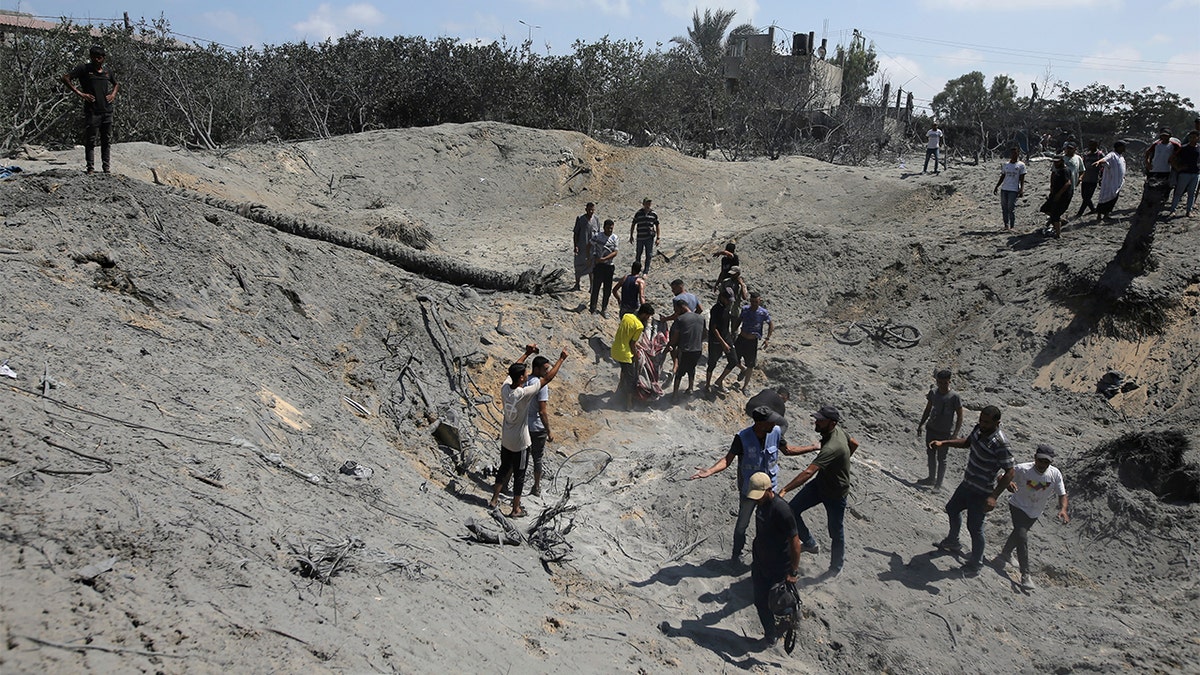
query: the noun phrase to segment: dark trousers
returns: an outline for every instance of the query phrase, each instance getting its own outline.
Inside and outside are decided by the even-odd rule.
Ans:
[[[789,503],[795,517],[798,534],[804,549],[811,550],[816,548],[816,542],[803,520],[802,513],[818,504],[823,504],[826,512],[829,535],[831,540],[830,555],[830,569],[840,570],[844,562],[845,539],[844,532],[844,516],[847,504],[847,497],[823,498],[820,493],[819,487],[813,480],[804,485],[796,496]]]
[[[519,497],[522,493],[526,468],[527,452],[523,450],[518,452],[511,451],[501,446],[501,461],[497,476],[497,485],[504,486],[511,476],[513,483],[513,495]]]
[[[1010,504],[1010,512],[1013,524],[1013,531],[1009,536],[1001,552],[1001,557],[1009,557],[1015,548],[1020,571],[1023,575],[1029,573],[1028,540],[1029,531],[1038,520],[1031,517],[1018,507]]]
[[[935,487],[941,487],[945,475],[948,452],[948,448],[943,446],[935,450],[928,447],[931,442],[937,440],[948,440],[952,435],[948,432],[938,432],[930,431],[927,427],[925,438],[925,444],[927,455],[928,479],[934,482]]]
[[[934,173],[938,173],[939,171],[940,148],[927,148],[926,151],[923,171],[927,171],[928,169],[930,157],[934,159]]]
[[[755,513],[756,501],[742,497],[739,501],[739,508],[733,536],[733,546],[732,557],[737,558],[743,551],[747,538],[746,533],[751,519]]]
[[[536,481],[541,475],[543,471],[543,459],[545,446],[548,438],[548,433],[543,433],[531,432],[531,445],[527,452],[527,458],[526,465],[532,462],[532,470]],[[527,471],[522,469],[522,484],[524,481],[524,475]]]
[[[769,597],[770,589],[776,584],[786,579],[788,562],[784,560],[765,564],[756,559],[751,565],[751,576],[753,588],[753,598],[755,607],[766,637],[771,638],[775,637],[775,617],[769,606]]]
[[[98,138],[101,150],[102,169],[107,172],[110,167],[110,147],[112,122],[96,124],[89,124],[85,127],[84,142],[86,167],[89,171],[94,170],[94,149]]]
[[[614,265],[604,263],[595,265],[592,275],[590,294],[590,311],[595,313],[600,294],[602,295],[601,308],[606,313],[611,294],[614,271]]]
[[[984,535],[984,526],[988,493],[981,492],[971,487],[964,481],[958,487],[946,505],[945,509],[949,518],[949,533],[947,539],[958,542],[962,523],[961,511],[967,511],[967,527],[971,540],[971,554],[968,562],[974,564],[982,564],[986,542]]]
[[[1093,201],[1092,198],[1098,186],[1098,182],[1082,182],[1080,186],[1082,202],[1076,215],[1077,218],[1083,215],[1086,211],[1095,213],[1096,205]]]
[[[644,254],[644,260],[642,270],[643,274],[649,274],[654,248],[655,239],[653,237],[644,239],[640,238],[636,240],[635,261],[642,259]]]

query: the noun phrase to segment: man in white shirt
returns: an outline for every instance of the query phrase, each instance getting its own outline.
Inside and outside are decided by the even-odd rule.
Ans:
[[[509,478],[513,477],[513,501],[510,517],[517,518],[527,515],[520,503],[526,469],[527,450],[532,443],[528,424],[528,414],[530,406],[537,397],[541,389],[554,379],[568,355],[564,348],[557,361],[544,377],[526,384],[526,359],[537,351],[537,345],[526,345],[524,354],[508,367],[509,380],[501,386],[501,398],[503,409],[501,444],[501,461],[489,506],[498,507],[500,493]]]
[[[1123,141],[1116,141],[1113,145],[1113,150],[1093,165],[1102,168],[1096,209],[1097,223],[1102,219],[1107,221],[1112,220],[1111,215],[1123,186],[1126,170],[1126,162],[1123,156],[1126,145]]]
[[[1058,468],[1050,465],[1057,452],[1052,447],[1043,444],[1038,446],[1034,461],[1015,465],[1013,478],[1007,489],[1014,493],[1008,500],[1014,528],[995,562],[1001,568],[1007,565],[1015,548],[1021,575],[1021,587],[1026,590],[1035,590],[1035,585],[1030,572],[1028,549],[1028,533],[1039,517],[1052,496],[1057,496],[1058,510],[1056,517],[1064,523],[1069,523],[1067,494],[1061,473]]]
[[[1001,167],[1001,173],[994,190],[994,194],[999,192],[1001,198],[1002,214],[1005,230],[1014,229],[1016,220],[1015,209],[1018,198],[1023,195],[1023,190],[1027,171],[1024,163],[1019,160],[1020,148],[1016,146],[1010,150],[1010,160]]]
[[[940,147],[944,134],[940,129],[938,124],[934,122],[931,129],[927,133],[927,146],[923,170],[923,173],[927,172],[930,158],[934,158],[934,174],[939,174]]]

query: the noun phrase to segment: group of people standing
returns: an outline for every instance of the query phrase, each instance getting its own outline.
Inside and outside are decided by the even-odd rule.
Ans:
[[[648,299],[648,277],[656,247],[661,243],[661,224],[648,197],[630,221],[629,244],[635,244],[635,256],[626,275],[614,280],[615,262],[621,245],[611,218],[601,223],[594,203],[587,203],[583,214],[576,218],[572,234],[576,291],[582,290],[581,281],[587,276],[590,284],[589,311],[607,317],[609,297],[617,298],[620,320],[611,348],[611,357],[619,364],[620,372],[615,401],[626,409],[631,409],[636,393],[648,398],[654,396],[658,373],[648,362],[656,352],[649,346],[656,331],[646,332],[655,316],[655,306]],[[682,378],[687,377],[687,394],[693,391],[698,366],[703,356],[704,343],[708,344],[707,370],[703,388],[706,393],[725,393],[725,379],[735,368],[744,389],[757,365],[759,348],[767,348],[775,327],[758,291],[748,290],[734,242],[730,242],[713,256],[719,259],[720,271],[713,287],[714,299],[705,321],[705,304],[678,278],[671,281],[670,313],[659,315],[659,328],[669,330],[665,345],[672,355],[673,371],[672,400],[678,399]],[[718,366],[724,365],[714,384],[712,377]]]

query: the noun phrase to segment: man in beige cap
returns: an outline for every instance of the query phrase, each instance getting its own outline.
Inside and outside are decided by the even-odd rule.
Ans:
[[[777,495],[772,488],[772,477],[763,471],[750,476],[747,498],[757,502],[756,517],[756,534],[752,545],[753,557],[751,572],[755,607],[764,630],[764,642],[771,643],[777,638],[775,617],[769,606],[769,594],[772,587],[782,581],[794,584],[798,577],[800,556],[802,548],[792,510],[786,501]]]

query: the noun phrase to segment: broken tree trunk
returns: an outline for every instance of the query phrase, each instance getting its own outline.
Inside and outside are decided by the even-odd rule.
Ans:
[[[170,192],[234,213],[289,234],[322,241],[367,253],[416,274],[458,285],[464,284],[479,288],[540,294],[551,292],[558,288],[566,270],[560,268],[549,271],[529,269],[517,274],[473,266],[451,257],[414,249],[385,239],[336,227],[325,223],[271,210],[260,204],[235,202],[185,189],[167,186]]]

